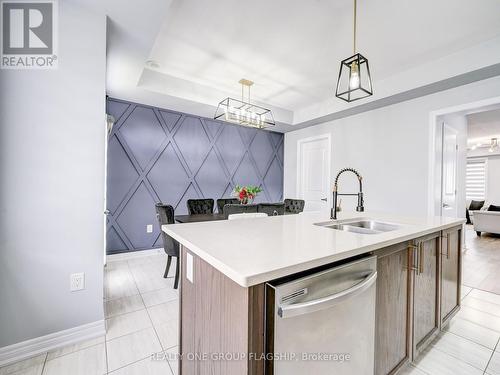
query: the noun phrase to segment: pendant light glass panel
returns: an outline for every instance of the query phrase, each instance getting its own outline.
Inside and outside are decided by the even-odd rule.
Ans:
[[[336,96],[348,102],[350,102],[364,98],[373,94],[368,60],[360,54],[358,53],[341,62],[336,92]]]

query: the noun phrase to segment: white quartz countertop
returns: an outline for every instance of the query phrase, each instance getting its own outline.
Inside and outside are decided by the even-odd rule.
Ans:
[[[339,220],[354,218],[366,218],[401,225],[397,230],[376,234],[360,234],[341,231],[314,225],[314,223],[329,221],[329,213],[305,213],[300,214],[247,219],[163,225],[162,229],[196,255],[243,287],[247,287],[371,251],[458,225],[463,224],[466,220],[442,217],[407,217],[378,213],[339,212]]]

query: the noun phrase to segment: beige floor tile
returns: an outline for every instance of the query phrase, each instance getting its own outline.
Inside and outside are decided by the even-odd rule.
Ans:
[[[462,300],[462,305],[487,313],[500,317],[500,304],[493,303],[480,299],[475,298],[471,296],[468,296]]]
[[[429,348],[421,354],[421,356],[415,364],[415,366],[430,375],[483,375],[483,371],[476,368],[464,362],[457,358],[439,350]]]
[[[102,375],[107,373],[106,364],[106,357],[105,344],[100,344],[79,351],[56,358],[46,362],[43,372],[43,375]]]
[[[174,320],[179,321],[179,304],[177,300],[175,300],[158,305],[154,306],[148,308],[149,314],[154,325],[156,326]]]
[[[178,375],[179,373],[179,368],[178,370],[179,364],[179,360],[178,362],[179,354],[179,348],[178,346],[169,349],[164,352],[167,356],[168,361],[173,374],[174,375]]]
[[[105,271],[109,271],[119,269],[124,269],[128,268],[128,262],[125,260],[122,260],[118,261],[108,261],[105,267]]]
[[[500,317],[471,308],[467,306],[462,306],[457,316],[462,319],[468,320],[482,326],[496,331],[500,333]]]
[[[109,374],[116,375],[171,375],[172,373],[169,365],[167,360],[165,356],[158,356],[158,358],[154,357],[144,359],[112,372]]]
[[[46,358],[47,354],[48,353],[45,353],[20,361],[4,366],[0,368],[0,375],[10,375],[15,373],[16,375],[22,371],[30,371],[36,373],[39,368],[40,373]],[[26,372],[27,374],[31,372]]]
[[[500,305],[500,295],[498,294],[493,293],[477,289],[473,289],[470,294],[469,296],[473,298],[474,298],[499,305]],[[500,269],[499,267],[499,271],[500,273]]]
[[[136,284],[139,291],[143,294],[148,292],[166,288],[173,288],[173,279],[169,278],[165,279],[164,280],[162,271],[153,270],[148,272],[137,272],[133,273]]]
[[[463,285],[462,284],[461,291],[461,299],[465,298],[472,290],[473,289],[467,286]]]
[[[147,312],[144,308],[143,310],[138,311],[113,317],[106,320],[106,325],[107,331],[106,336],[106,340],[110,340],[120,336],[126,335],[134,332],[142,330],[151,326],[151,321]]]
[[[500,354],[499,352],[495,352],[492,357],[488,366],[486,373],[492,375],[500,375]]]
[[[133,363],[139,360],[145,359],[155,353],[161,352],[162,349],[155,332],[154,332],[153,328],[148,328],[107,342],[108,371],[113,371],[125,366]]]
[[[109,300],[121,298],[134,295],[139,294],[136,284],[132,275],[128,268],[124,269],[116,269],[107,271],[105,275],[105,286],[104,291],[105,299]]]
[[[151,292],[143,293],[142,296],[145,306],[149,307],[170,301],[179,299],[178,291],[172,288],[165,288]]]
[[[47,360],[49,360],[68,354],[90,347],[96,345],[100,344],[105,342],[105,335],[100,337],[88,340],[71,345],[66,346],[52,351],[48,353]]]
[[[131,296],[113,300],[107,301],[106,300],[105,307],[106,318],[108,318],[119,315],[140,310],[146,308],[140,295],[134,295]]]
[[[171,320],[166,323],[161,324],[154,327],[157,333],[163,348],[165,350],[175,346],[179,345],[179,320]]]
[[[406,366],[398,372],[398,375],[428,375],[428,374],[417,368],[412,365],[408,365]]]
[[[462,337],[456,335],[452,333],[444,332],[432,343],[432,347],[440,350],[448,354],[458,358],[467,363],[481,370],[485,370],[493,351]]]
[[[472,322],[455,317],[449,324],[445,329],[445,330],[470,340],[476,343],[484,346],[490,349],[494,349],[496,345],[500,338],[500,333],[487,328],[485,328]]]

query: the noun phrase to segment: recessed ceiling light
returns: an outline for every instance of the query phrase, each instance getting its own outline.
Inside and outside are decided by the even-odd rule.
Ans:
[[[160,68],[160,64],[157,61],[153,60],[147,60],[146,62],[146,66],[150,68],[156,69]]]

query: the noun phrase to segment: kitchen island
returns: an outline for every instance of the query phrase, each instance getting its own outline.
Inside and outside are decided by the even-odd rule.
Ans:
[[[273,344],[274,340],[272,304],[269,300],[269,285],[278,280],[293,280],[343,264],[371,257],[376,259],[376,297],[371,304],[374,311],[374,373],[378,375],[394,373],[406,363],[415,360],[427,345],[458,310],[460,305],[461,249],[463,220],[440,217],[424,218],[402,217],[377,213],[344,213],[334,222],[329,221],[329,213],[311,213],[263,218],[199,223],[166,225],[161,229],[181,243],[180,341],[180,369],[182,374],[265,374],[272,374],[274,369]],[[377,222],[390,230],[363,233],[363,228],[333,229],[332,224],[353,222]],[[348,325],[342,328],[348,330],[352,327]]]

